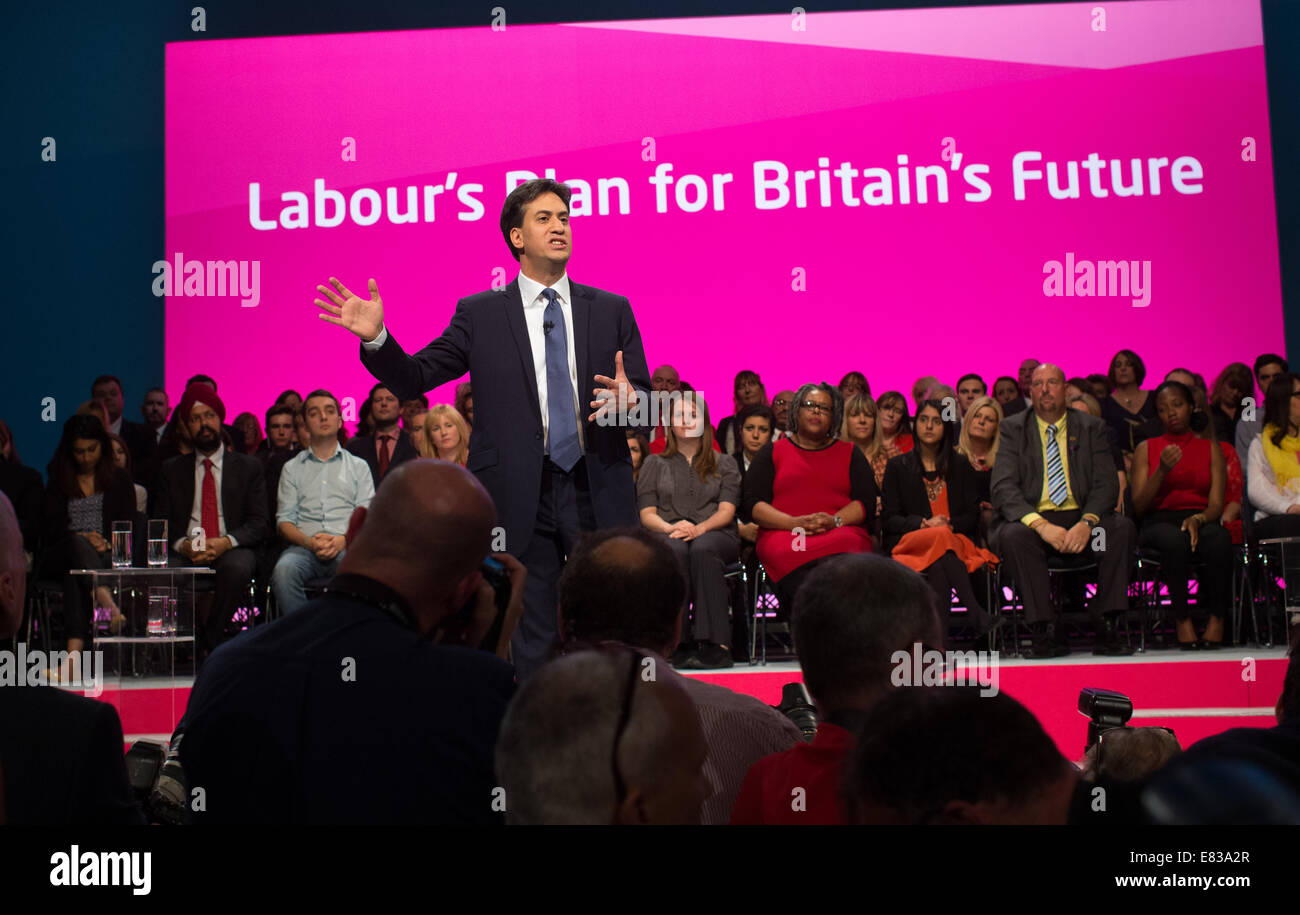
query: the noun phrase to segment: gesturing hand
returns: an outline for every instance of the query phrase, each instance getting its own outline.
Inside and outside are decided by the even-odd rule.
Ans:
[[[363,299],[353,293],[336,278],[330,277],[332,289],[320,284],[317,289],[327,301],[316,298],[315,303],[326,313],[318,315],[322,320],[341,326],[355,334],[364,342],[370,342],[378,336],[383,326],[383,311],[382,300],[378,294],[376,281],[372,278],[368,282],[370,299]]]
[[[588,416],[588,421],[595,421],[600,414],[608,414],[609,410],[631,409],[637,402],[637,395],[635,389],[628,380],[623,363],[623,354],[621,350],[615,354],[615,374],[613,378],[598,373],[593,379],[602,387],[594,388],[593,392],[597,399],[590,402],[590,406],[597,409]]]
[[[1159,463],[1167,472],[1173,470],[1180,460],[1182,456],[1182,452],[1179,446],[1171,444],[1165,447],[1160,454]]]

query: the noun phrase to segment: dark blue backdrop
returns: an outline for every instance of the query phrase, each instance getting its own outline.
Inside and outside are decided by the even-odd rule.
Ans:
[[[152,4],[140,10],[87,0],[78,2],[25,4],[5,12],[7,45],[4,94],[9,133],[3,147],[3,185],[7,197],[3,227],[4,330],[0,342],[0,416],[10,423],[25,464],[43,469],[57,442],[62,422],[89,395],[90,381],[100,373],[117,374],[125,384],[125,416],[137,421],[144,390],[162,382],[163,300],[151,295],[151,264],[163,255],[163,43],[276,35],[484,25],[494,2],[474,2],[437,10],[427,3],[319,2],[274,8],[264,0]],[[1300,261],[1300,180],[1294,168],[1300,135],[1300,6],[1290,0],[1264,0],[1263,5],[1288,353],[1300,355]],[[659,3],[534,1],[503,4],[512,23],[771,13],[791,5],[670,0]],[[813,10],[983,5],[996,1],[817,3]],[[239,353],[213,353],[210,364],[191,368],[218,376],[240,360]],[[48,135],[57,141],[57,162],[41,162],[41,140]],[[207,32],[191,32],[191,8],[203,4]],[[42,398],[55,397],[57,422],[42,422]]]

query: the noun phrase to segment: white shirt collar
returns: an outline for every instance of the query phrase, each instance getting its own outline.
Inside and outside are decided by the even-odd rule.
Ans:
[[[566,273],[550,287],[544,285],[524,275],[521,270],[517,277],[523,302],[526,307],[535,304],[545,288],[553,288],[557,292],[559,300],[562,304],[571,304],[569,280]]]
[[[217,450],[207,457],[200,451],[196,449],[194,453],[196,458],[197,466],[202,468],[204,460],[211,460],[215,470],[220,471],[222,467],[222,461],[224,454],[224,443],[220,443]]]

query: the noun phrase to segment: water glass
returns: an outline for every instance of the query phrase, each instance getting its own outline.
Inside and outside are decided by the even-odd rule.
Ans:
[[[168,525],[167,519],[148,521],[147,560],[149,568],[165,567],[167,563],[167,547]]]
[[[112,568],[117,569],[130,568],[132,559],[132,521],[115,521],[112,527]]]

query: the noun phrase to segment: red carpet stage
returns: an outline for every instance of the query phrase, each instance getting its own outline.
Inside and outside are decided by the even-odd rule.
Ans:
[[[1287,662],[1284,649],[1232,649],[1210,653],[1158,650],[1130,658],[1101,661],[1083,652],[1048,663],[1011,659],[998,662],[998,688],[1029,707],[1069,759],[1081,758],[1088,721],[1076,711],[1079,691],[1086,686],[1121,691],[1134,702],[1133,725],[1159,725],[1171,727],[1184,747],[1209,735],[1240,726],[1268,727],[1275,723],[1272,710],[1281,690]],[[106,688],[101,698],[119,708],[127,742],[143,737],[165,741],[183,713],[191,681],[179,681],[174,691],[157,678],[123,683],[121,688]],[[691,674],[776,705],[783,685],[801,679],[797,663],[774,662],[764,666],[739,665],[732,670]]]

